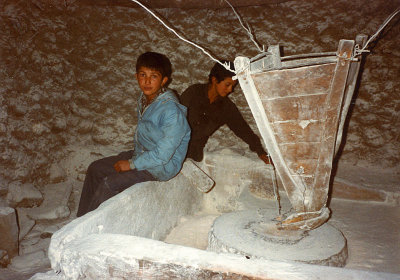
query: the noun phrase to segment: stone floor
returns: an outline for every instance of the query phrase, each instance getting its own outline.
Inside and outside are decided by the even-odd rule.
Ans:
[[[396,206],[390,206],[379,203],[363,202],[339,199],[333,199],[330,206],[332,212],[332,216],[328,223],[334,226],[342,232],[347,240],[349,256],[347,261],[346,268],[392,273],[400,274],[400,236],[399,232],[400,226],[400,208]],[[170,235],[167,237],[166,242],[204,249],[207,245],[208,230],[216,216],[213,214],[202,213],[196,216],[183,218],[180,225],[172,231]],[[274,208],[275,204],[272,201],[264,203],[266,207]]]
[[[373,170],[364,170],[341,167],[337,173],[337,178],[346,183],[345,190],[340,199],[334,197],[329,204],[333,214],[328,223],[341,230],[348,242],[349,257],[347,261],[346,268],[393,273],[400,279],[400,235],[399,231],[400,225],[400,209],[399,205],[400,185],[400,176],[398,172]],[[207,247],[208,232],[217,214],[203,212],[194,216],[182,218],[179,225],[172,231],[165,241],[171,243],[203,249]],[[28,257],[25,262],[26,268],[19,272],[8,269],[0,269],[0,280],[23,280],[28,279],[37,272],[44,272],[50,269],[48,262],[32,267],[32,261]],[[239,207],[245,209],[251,207],[258,207],[276,209],[276,202],[268,200],[255,198],[249,191],[241,193]],[[282,209],[289,207],[284,195],[282,195]],[[360,192],[369,194],[359,196]],[[385,200],[388,196],[391,200]],[[370,196],[370,189],[373,194]]]

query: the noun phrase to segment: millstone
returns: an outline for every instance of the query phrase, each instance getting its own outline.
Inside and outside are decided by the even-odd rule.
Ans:
[[[342,233],[332,226],[326,223],[316,229],[309,231],[298,231],[280,230],[276,225],[274,219],[276,212],[271,209],[261,209],[227,213],[222,215],[216,219],[209,233],[209,237],[208,250],[220,253],[229,253],[240,254],[248,258],[262,258],[278,260],[295,261],[306,263],[333,266],[344,266],[347,258],[347,245],[346,240]]]

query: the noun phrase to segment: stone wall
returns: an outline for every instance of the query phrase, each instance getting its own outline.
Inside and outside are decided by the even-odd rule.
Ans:
[[[0,175],[7,181],[19,180],[23,182],[47,183],[50,179],[50,167],[55,163],[59,163],[86,148],[96,146],[99,152],[91,154],[93,158],[102,156],[109,151],[127,149],[131,143],[136,121],[136,101],[139,90],[134,78],[136,56],[147,50],[163,52],[171,59],[174,69],[171,87],[180,93],[189,85],[196,82],[205,82],[213,61],[196,48],[180,40],[142,9],[114,6],[92,6],[75,1],[66,1],[64,5],[53,6],[51,1],[15,1],[5,0],[0,3],[0,27],[3,35],[0,41],[2,67],[0,69]],[[366,1],[333,1],[325,0],[316,2],[292,1],[255,7],[238,8],[238,12],[250,23],[259,42],[267,45],[280,43],[286,55],[311,52],[335,51],[339,38],[353,39],[359,32],[372,35],[387,16],[397,8],[399,1],[392,0]],[[399,120],[400,102],[398,71],[400,63],[400,53],[397,47],[400,43],[398,17],[387,26],[377,42],[371,45],[372,53],[367,56],[357,97],[353,103],[351,118],[341,160],[355,164],[380,166],[386,168],[398,167],[400,156]],[[232,59],[239,54],[251,57],[257,54],[257,50],[244,31],[230,9],[208,10],[158,9],[159,13],[180,33],[210,50],[218,57]],[[238,140],[225,126],[214,135],[207,148],[212,150],[215,146],[247,150],[247,145]],[[238,86],[231,96],[256,131],[256,127],[241,91]],[[83,173],[87,166],[81,165],[76,172]]]

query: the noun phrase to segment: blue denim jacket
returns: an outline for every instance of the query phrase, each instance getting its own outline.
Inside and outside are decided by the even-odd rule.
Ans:
[[[152,174],[155,178],[161,181],[166,181],[177,175],[181,168],[186,155],[189,140],[191,131],[186,118],[187,108],[179,103],[178,99],[170,89],[161,94],[141,113],[141,102],[138,102],[138,122],[134,137],[134,154],[131,161],[136,169],[141,170],[146,170]],[[139,99],[141,100],[143,92]]]

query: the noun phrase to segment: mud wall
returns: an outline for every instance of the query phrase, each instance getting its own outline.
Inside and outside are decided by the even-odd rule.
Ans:
[[[57,6],[45,1],[19,1],[5,0],[0,3],[0,51],[1,58],[0,81],[0,176],[7,181],[17,180],[44,183],[49,180],[51,167],[57,162],[62,168],[69,169],[62,161],[72,153],[95,147],[101,151],[129,149],[136,123],[136,101],[139,89],[134,79],[136,57],[145,51],[156,51],[164,53],[170,58],[174,68],[173,80],[170,87],[180,93],[189,85],[196,82],[205,82],[213,61],[198,49],[180,40],[142,9],[119,6],[94,6],[71,1]],[[348,130],[340,160],[364,166],[373,165],[385,168],[398,168],[400,157],[400,128],[399,124],[400,99],[398,74],[400,63],[400,26],[398,17],[389,24],[376,43],[371,45],[372,51],[366,58],[358,92],[353,104]],[[335,51],[339,40],[343,38],[352,39],[359,33],[372,35],[386,18],[400,3],[394,0],[366,1],[334,1],[325,0],[313,2],[295,1],[252,7],[238,8],[239,13],[252,25],[257,40],[266,46],[280,43],[286,55],[311,52]],[[220,58],[234,59],[238,55],[253,56],[257,54],[256,48],[240,25],[231,9],[194,9],[186,10],[169,8],[156,10],[181,34],[205,47]],[[240,150],[248,148],[225,127],[211,138],[207,148],[226,147]],[[255,130],[257,130],[241,90],[238,86],[231,96]],[[83,173],[87,166],[79,166],[77,172]]]

